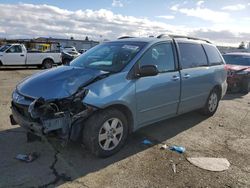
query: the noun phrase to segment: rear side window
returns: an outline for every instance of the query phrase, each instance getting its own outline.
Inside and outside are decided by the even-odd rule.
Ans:
[[[8,48],[7,53],[22,53],[22,49],[20,45],[17,45],[13,46],[9,49]]]
[[[208,57],[208,58],[210,65],[218,65],[223,64],[223,61],[218,51],[215,47],[211,45],[203,44],[205,50]]]
[[[206,55],[202,46],[200,45],[202,44],[184,43],[179,43],[180,57],[180,59],[181,65],[183,69],[190,68],[198,67],[202,66],[206,66],[208,65]]]

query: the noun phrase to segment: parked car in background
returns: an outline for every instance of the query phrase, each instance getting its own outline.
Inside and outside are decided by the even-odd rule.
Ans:
[[[77,52],[76,48],[73,46],[69,46],[71,47],[63,47],[61,51],[62,55],[62,62],[64,65],[68,65],[72,60],[81,55],[79,52]]]
[[[223,55],[225,61],[227,65],[226,67],[228,71],[228,78],[227,76],[228,87],[229,91],[236,92],[248,93],[250,89],[250,53],[244,53],[237,52],[233,53],[228,53]]]
[[[86,49],[81,49],[77,51],[82,54],[86,52],[88,50]]]
[[[31,51],[29,52],[23,44],[9,44],[2,46],[0,49],[0,65],[4,66],[5,65],[35,65],[39,67],[42,67],[47,69],[52,67],[54,63],[55,64],[61,64],[61,53],[59,52],[49,52]]]
[[[216,111],[220,100],[224,95],[227,89],[227,74],[223,58],[215,46],[207,41],[189,37],[162,35],[156,38],[129,38],[103,43],[89,50],[83,55],[71,62],[69,66],[62,66],[35,74],[18,84],[12,95],[12,114],[10,118],[12,124],[18,124],[24,128],[30,133],[44,136],[52,132],[62,139],[69,140],[77,140],[81,138],[86,147],[94,154],[101,157],[107,157],[119,151],[124,144],[129,134],[147,125],[197,109],[207,116],[212,116]]]

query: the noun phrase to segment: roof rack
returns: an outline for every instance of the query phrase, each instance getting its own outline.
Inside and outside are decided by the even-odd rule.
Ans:
[[[121,39],[133,38],[135,37],[127,36],[121,36],[123,37],[119,37],[118,40]]]
[[[168,35],[164,34],[160,34],[162,35],[157,36],[157,38],[173,38],[171,39],[178,38],[184,38],[194,40],[199,40],[204,41],[211,44],[212,43],[208,40],[200,38],[186,36],[180,35],[174,35],[168,34],[170,35],[166,34]]]

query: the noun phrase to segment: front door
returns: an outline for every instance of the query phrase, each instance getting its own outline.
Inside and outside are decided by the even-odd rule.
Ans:
[[[180,93],[180,77],[179,73],[176,69],[174,57],[173,52],[172,44],[170,43],[164,43],[158,44],[152,47],[148,50],[146,52],[139,61],[139,66],[146,65],[156,65],[159,72],[159,74],[155,76],[141,77],[136,80],[136,91],[137,113],[137,123],[140,127],[144,125],[152,123],[176,114],[179,101]]]
[[[5,65],[23,65],[25,64],[26,56],[24,51],[23,50],[21,45],[13,45],[12,47],[7,50],[4,54],[4,56],[3,60]]]

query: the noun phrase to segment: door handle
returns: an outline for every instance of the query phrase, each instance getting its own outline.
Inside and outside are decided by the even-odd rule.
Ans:
[[[183,77],[183,78],[187,79],[191,76],[189,74],[185,74]]]
[[[22,56],[24,56],[24,54],[19,55]]]
[[[175,75],[172,77],[173,82],[174,81],[180,80],[179,79],[180,77]]]

